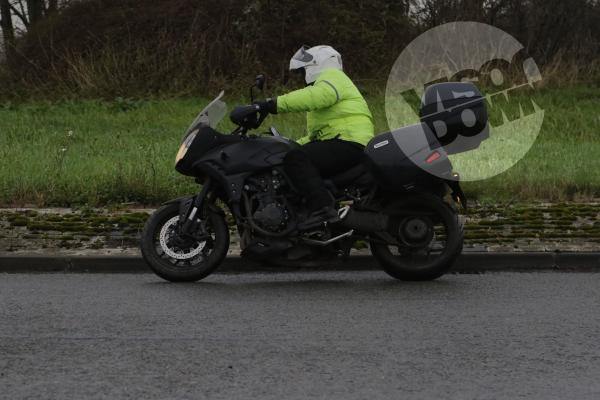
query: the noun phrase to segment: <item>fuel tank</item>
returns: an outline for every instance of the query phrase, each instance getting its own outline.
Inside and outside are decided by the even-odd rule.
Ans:
[[[218,165],[221,170],[227,175],[231,175],[259,170],[282,164],[284,156],[299,144],[283,137],[250,137],[235,143],[211,151],[199,159],[198,162],[209,161],[214,164]]]

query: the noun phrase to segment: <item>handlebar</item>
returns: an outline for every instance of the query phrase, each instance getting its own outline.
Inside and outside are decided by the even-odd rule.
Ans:
[[[242,133],[244,133],[250,129],[257,129],[264,121],[268,115],[267,111],[261,110],[259,106],[255,104],[250,105],[238,106],[232,110],[230,116],[230,120],[235,124],[242,128]]]
[[[237,133],[244,135],[250,129],[257,129],[268,116],[268,111],[262,109],[256,104],[250,104],[252,105],[236,106],[229,116],[231,121],[238,126],[233,133]],[[262,73],[256,76],[254,85],[250,86],[250,96],[251,102],[254,102],[254,88],[257,88],[262,94],[266,78]]]

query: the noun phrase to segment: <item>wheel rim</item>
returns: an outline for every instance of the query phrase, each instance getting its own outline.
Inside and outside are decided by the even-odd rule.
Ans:
[[[392,245],[386,245],[387,249],[394,257],[398,262],[405,266],[415,270],[428,268],[433,263],[444,256],[448,249],[448,237],[449,227],[442,217],[433,219],[428,216],[411,216],[402,221],[396,234],[399,243]]]
[[[203,241],[197,241],[193,239],[182,238],[178,235],[179,223],[179,214],[168,219],[159,226],[155,233],[154,244],[155,249],[158,256],[172,265],[178,267],[193,267],[203,263],[210,254],[212,250],[212,244],[215,238],[211,225],[207,221],[204,225],[209,238]]]
[[[177,260],[184,260],[193,258],[200,254],[206,244],[206,241],[196,242],[195,245],[179,247],[174,243],[179,220],[179,216],[174,216],[164,224],[160,231],[159,240],[161,248],[166,255]]]
[[[408,247],[417,249],[428,245],[433,239],[435,234],[433,222],[428,217],[409,217],[404,219],[401,223],[398,232],[399,241]]]

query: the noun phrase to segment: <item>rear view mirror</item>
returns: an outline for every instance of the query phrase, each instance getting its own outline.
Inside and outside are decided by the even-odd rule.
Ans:
[[[266,79],[264,74],[259,74],[255,77],[255,81],[254,85],[250,87],[250,96],[251,102],[254,102],[254,92],[253,90],[256,86],[262,93],[264,85]]]
[[[264,86],[265,81],[266,79],[264,74],[260,74],[256,76],[255,81],[255,85],[258,89],[262,91]]]

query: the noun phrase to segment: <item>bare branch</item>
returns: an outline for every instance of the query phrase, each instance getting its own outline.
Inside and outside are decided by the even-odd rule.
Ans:
[[[21,22],[25,27],[29,27],[29,20],[23,4],[21,0],[18,0],[10,4],[10,8],[13,14],[18,17]],[[19,6],[20,10],[14,5],[16,4]]]

